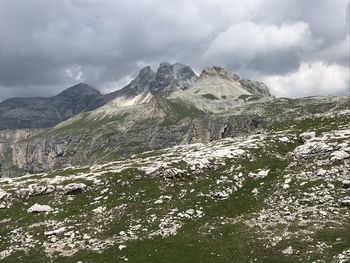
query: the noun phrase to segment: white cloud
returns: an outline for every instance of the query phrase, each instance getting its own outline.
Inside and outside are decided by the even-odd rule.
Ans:
[[[313,63],[302,63],[299,69],[295,72],[282,76],[268,76],[261,78],[270,88],[273,94],[279,97],[281,96],[286,97],[296,97],[316,95],[349,95],[349,88],[350,83],[349,68],[335,64],[327,64],[323,62],[317,62]]]
[[[204,58],[207,60],[217,60],[221,61],[225,60],[228,62],[234,59],[241,63],[244,63],[260,56],[264,56],[268,54],[273,54],[278,55],[278,52],[281,52],[298,49],[302,50],[311,47],[313,42],[311,33],[308,26],[305,22],[285,23],[279,26],[275,25],[270,25],[258,24],[251,22],[243,22],[233,25],[225,31],[221,33],[210,43],[209,47],[204,54]]]

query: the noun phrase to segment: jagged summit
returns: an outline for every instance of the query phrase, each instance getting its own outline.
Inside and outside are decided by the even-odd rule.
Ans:
[[[162,62],[157,71],[154,82],[151,88],[151,93],[157,96],[161,96],[165,97],[176,91],[185,90],[189,88],[194,84],[198,77],[196,75],[193,71],[189,66],[178,63],[172,65],[166,62]]]
[[[165,97],[169,95],[175,91],[187,89],[192,86],[197,79],[197,77],[189,66],[178,63],[172,65],[172,64],[166,62],[162,62],[155,73],[149,66],[143,68],[140,72],[136,79],[131,82],[125,89],[131,89],[139,93],[149,91],[152,95],[161,97]]]
[[[145,67],[141,69],[137,77],[133,80],[124,88],[115,92],[114,93],[114,98],[105,106],[121,107],[138,105],[150,102],[155,97],[165,98],[177,91],[182,91],[188,89],[195,83],[198,78],[189,66],[178,63],[172,64],[166,62],[162,62],[155,73],[150,66]]]

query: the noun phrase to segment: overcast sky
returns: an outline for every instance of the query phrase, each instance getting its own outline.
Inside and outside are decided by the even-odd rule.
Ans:
[[[161,61],[188,63],[198,74],[206,66],[223,66],[243,76],[264,81],[276,96],[337,95],[349,95],[349,55],[350,51],[349,34],[349,0],[0,0],[0,100],[15,96],[50,96],[78,82],[85,82],[105,92],[121,88],[137,75],[138,71],[145,65],[150,65],[155,69]]]

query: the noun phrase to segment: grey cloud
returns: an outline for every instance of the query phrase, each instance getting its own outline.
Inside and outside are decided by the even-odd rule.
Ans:
[[[145,0],[134,1],[124,0],[30,0],[26,1],[14,0],[0,0],[0,100],[11,96],[50,95],[78,82],[83,81],[105,91],[118,88],[135,75],[141,67],[148,64],[154,67],[162,61],[179,62],[191,65],[197,72],[206,66],[215,65],[224,66],[250,77],[274,75],[285,75],[298,70],[301,64],[310,60],[314,61],[319,60],[329,63],[344,64],[346,51],[341,44],[346,38],[346,8],[349,9],[347,0],[263,0],[179,0],[175,1]],[[292,45],[283,42],[281,47],[274,41],[259,42],[252,37],[247,39],[258,44],[246,47],[243,42],[234,49],[214,49],[221,34],[248,22],[256,25],[257,31],[253,31],[258,39],[262,28],[278,29],[286,25],[305,25],[297,42]],[[240,41],[239,36],[231,36],[232,46]]]

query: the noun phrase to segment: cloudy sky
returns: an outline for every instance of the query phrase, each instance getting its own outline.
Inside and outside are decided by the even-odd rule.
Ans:
[[[161,61],[188,63],[198,74],[206,66],[222,66],[246,77],[261,80],[267,83],[275,95],[292,97],[324,94],[344,95],[349,94],[349,55],[350,51],[349,24],[349,0],[90,0],[0,0],[0,100],[15,96],[50,96],[78,82],[85,82],[105,92],[120,88],[131,80],[143,66],[150,65],[155,69]]]

